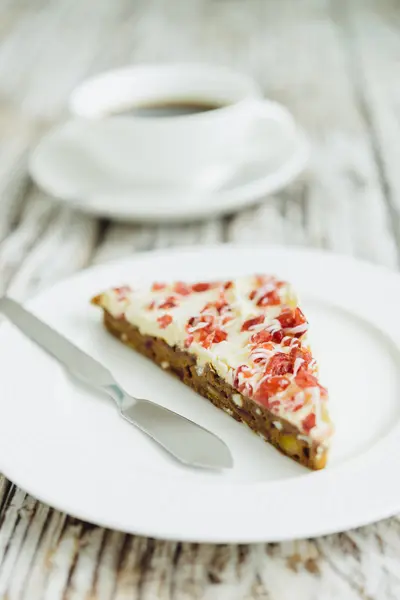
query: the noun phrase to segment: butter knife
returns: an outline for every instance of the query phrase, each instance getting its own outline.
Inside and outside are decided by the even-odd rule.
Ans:
[[[57,360],[74,376],[99,391],[105,392],[116,402],[121,416],[153,439],[175,458],[187,465],[212,469],[232,468],[233,464],[231,453],[225,443],[216,435],[185,417],[148,400],[134,398],[125,392],[116,381],[108,369],[74,345],[68,340],[11,298],[3,297],[0,300],[0,311],[24,334]]]

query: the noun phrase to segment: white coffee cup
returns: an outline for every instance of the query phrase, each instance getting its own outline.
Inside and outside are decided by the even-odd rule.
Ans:
[[[174,64],[170,65],[149,65],[128,67],[108,72],[87,80],[72,93],[70,100],[70,111],[76,118],[91,121],[86,133],[91,137],[90,143],[102,159],[121,173],[129,172],[131,177],[150,181],[155,179],[169,181],[185,178],[195,178],[206,181],[208,176],[219,176],[239,163],[254,160],[259,156],[261,143],[263,160],[282,152],[283,148],[291,145],[297,134],[293,117],[283,106],[262,98],[261,90],[251,78],[226,68],[199,64]],[[115,115],[119,111],[136,105],[184,102],[216,104],[222,106],[213,110],[187,115],[159,117]]]

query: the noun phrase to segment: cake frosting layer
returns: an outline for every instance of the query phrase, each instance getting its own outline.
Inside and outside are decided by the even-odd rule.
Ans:
[[[238,278],[230,281],[155,283],[149,287],[127,285],[107,290],[95,298],[95,302],[116,318],[124,318],[143,334],[163,339],[170,346],[186,350],[195,356],[200,370],[207,364],[211,364],[216,373],[241,393],[293,425],[310,441],[316,441],[327,447],[332,430],[327,407],[328,395],[326,389],[319,383],[317,364],[307,343],[308,324],[298,304],[297,298],[290,284],[273,276],[255,275]]]

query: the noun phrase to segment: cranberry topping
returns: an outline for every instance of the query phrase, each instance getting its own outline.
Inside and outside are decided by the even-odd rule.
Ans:
[[[307,433],[316,425],[316,416],[314,413],[310,413],[302,422],[302,425],[304,429]]]
[[[299,326],[307,323],[306,319],[300,308],[297,307],[294,311],[288,308],[283,310],[282,312],[277,318],[281,325],[284,330]],[[295,334],[298,335],[303,335],[301,334]]]
[[[252,377],[252,373],[247,365],[240,365],[236,370],[233,382],[233,386],[241,393],[246,396],[252,397],[253,393],[253,388],[251,384],[248,380]]]
[[[216,325],[216,318],[212,315],[205,314],[195,317],[191,317],[188,321],[185,328],[189,335],[190,339],[189,346],[193,340],[200,344],[207,349],[213,344],[219,343],[227,339],[227,332]]]
[[[158,282],[154,282],[152,286],[152,291],[160,291],[164,289],[165,289],[166,285],[165,283]]]
[[[250,339],[251,344],[258,345],[267,342],[272,341],[272,336],[270,332],[266,329],[265,329],[252,335]]]
[[[280,303],[280,297],[276,291],[277,290],[274,290],[266,294],[258,301],[257,305],[260,306],[268,306],[279,305]]]
[[[283,391],[290,385],[290,381],[286,378],[281,376],[272,376],[264,379],[261,383],[256,393],[256,400],[262,404],[269,405],[269,399],[274,396],[278,393]]]
[[[300,342],[298,339],[288,335],[286,335],[282,340],[282,342],[283,346],[288,347],[294,348],[295,347],[299,348],[301,343]]]
[[[252,374],[250,368],[246,365],[240,365],[236,370],[236,372],[234,378],[233,384],[235,388],[238,388],[239,384],[239,375],[243,378],[251,378]]]
[[[264,359],[263,357],[264,362],[267,357],[268,357],[268,361],[272,355],[274,350],[274,346],[272,342],[267,342],[260,344],[251,349],[251,353],[250,353],[252,357],[259,355],[263,355]],[[255,363],[259,362],[263,362],[260,360],[254,359]]]
[[[185,327],[190,334],[193,330],[199,330],[207,327],[214,324],[215,319],[213,315],[205,314],[207,315],[196,316],[190,317]]]
[[[319,384],[317,378],[312,374],[305,369],[300,368],[299,371],[295,377],[296,384],[300,387],[303,388],[315,387],[319,386]]]
[[[276,290],[271,290],[263,295],[257,302],[257,306],[263,307],[276,305],[280,305],[280,299],[279,295]],[[254,300],[258,290],[254,290],[250,293],[249,298],[250,300]]]
[[[272,336],[272,341],[276,343],[281,343],[282,340],[284,336],[283,330],[279,329],[281,330],[277,330],[273,331]]]
[[[172,323],[173,319],[171,315],[167,314],[165,314],[157,319],[157,321],[159,324],[161,329],[165,329],[166,327]]]
[[[254,300],[257,295],[257,306],[263,307],[270,306],[279,305],[281,301],[278,291],[284,284],[284,282],[278,280],[272,276],[259,275],[255,276],[256,288],[250,292],[249,297],[250,300]]]
[[[266,373],[270,375],[283,375],[293,372],[293,364],[291,360],[289,355],[279,352],[271,357],[267,365]]]
[[[284,336],[283,331],[279,329],[278,330],[274,329],[270,331],[266,329],[252,335],[250,339],[250,343],[256,345],[261,344],[265,342],[271,341],[275,343],[280,343]]]
[[[264,322],[265,318],[265,316],[264,315],[260,315],[260,316],[249,319],[244,322],[242,326],[241,331],[247,331],[251,329],[255,326]]]
[[[190,287],[186,284],[182,282],[176,282],[175,286],[174,287],[174,291],[178,294],[184,296],[190,295],[191,291]]]
[[[168,296],[159,306],[160,309],[164,309],[166,310],[178,306],[177,299],[173,296]]]
[[[230,309],[229,305],[223,297],[221,297],[221,298],[214,302],[207,303],[201,311],[201,313],[210,312],[214,312],[219,315],[220,315]]]
[[[214,332],[213,342],[211,343],[219,343],[226,340],[227,338],[227,332],[223,331],[224,330],[217,328]]]
[[[197,292],[203,292],[208,290],[212,287],[210,283],[201,282],[192,285],[192,291]]]
[[[303,362],[301,364],[300,369],[307,369],[309,364],[312,360],[312,356],[310,352],[306,348],[296,345],[291,348],[289,355],[293,365],[297,359],[302,359]]]
[[[186,339],[185,338],[184,346],[185,348],[189,348],[192,343],[194,338],[193,335],[188,335]]]
[[[221,329],[217,328],[213,330],[208,327],[194,333],[194,339],[199,343],[206,349],[210,348],[212,344],[217,343],[224,341],[227,337],[227,333]]]

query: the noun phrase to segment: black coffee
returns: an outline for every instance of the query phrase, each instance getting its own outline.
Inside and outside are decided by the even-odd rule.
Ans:
[[[172,117],[190,115],[212,111],[220,108],[224,105],[205,101],[170,101],[168,102],[151,103],[126,107],[113,111],[114,115],[122,116],[145,117]]]

